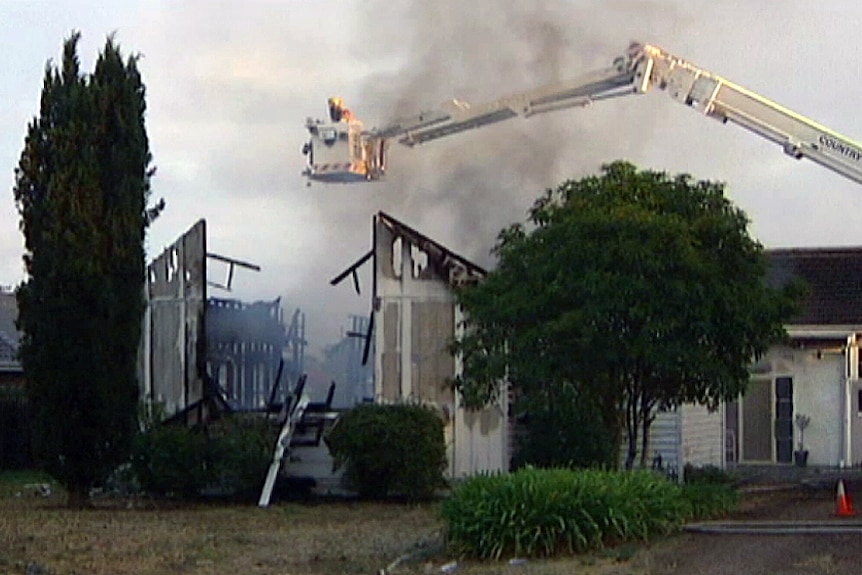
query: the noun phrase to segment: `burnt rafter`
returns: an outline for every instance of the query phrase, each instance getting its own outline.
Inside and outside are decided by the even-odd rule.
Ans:
[[[218,288],[227,291],[231,291],[235,267],[240,267],[254,271],[261,271],[260,266],[248,262],[209,252],[205,253],[207,258],[227,264],[227,273],[225,282],[222,284],[208,280],[207,284],[212,287]]]
[[[335,286],[344,280],[348,275],[352,276],[355,292],[360,295],[360,289],[357,271],[362,265],[373,257],[374,253],[374,249],[373,248],[330,281],[330,285]]]

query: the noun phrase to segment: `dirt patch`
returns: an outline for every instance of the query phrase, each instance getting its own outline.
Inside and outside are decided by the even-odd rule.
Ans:
[[[734,511],[729,515],[728,519],[747,520],[829,520],[833,518],[835,505],[834,494],[831,489],[825,488],[791,487],[772,489],[766,487],[743,493],[740,503]]]
[[[862,539],[857,535],[729,535],[683,534],[644,549],[626,566],[632,575],[661,575],[681,573],[695,573],[705,575],[767,574],[772,575],[792,574],[805,575],[847,575],[860,573],[860,558],[862,554]],[[764,491],[745,494],[739,507],[729,518],[738,520],[836,521],[834,497],[831,489],[796,488],[773,491]]]

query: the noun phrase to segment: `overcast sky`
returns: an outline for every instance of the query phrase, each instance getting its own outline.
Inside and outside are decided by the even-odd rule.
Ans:
[[[83,33],[78,52],[87,72],[111,31],[126,54],[141,53],[140,67],[147,90],[147,126],[157,171],[152,193],[167,200],[167,209],[150,230],[148,253],[153,258],[200,218],[207,219],[209,250],[258,264],[262,272],[238,272],[233,294],[211,294],[248,300],[283,298],[287,313],[303,308],[314,347],[337,340],[348,313],[366,314],[368,295],[356,296],[347,284],[332,289],[327,281],[369,249],[371,217],[382,209],[480,264],[491,265],[488,254],[499,228],[522,219],[534,199],[548,186],[596,172],[602,163],[623,158],[645,167],[726,181],[729,197],[752,218],[751,233],[767,247],[862,245],[862,187],[810,162],[791,160],[775,146],[738,128],[703,118],[658,92],[507,123],[411,149],[392,147],[388,182],[372,185],[307,187],[301,177],[305,117],[324,116],[327,97],[338,94],[368,127],[384,125],[388,119],[435,106],[452,98],[478,102],[607,66],[633,39],[652,43],[853,138],[862,138],[859,26],[862,21],[862,3],[846,1],[761,0],[685,1],[512,1],[183,0],[170,1],[0,0],[0,244],[0,285],[15,285],[23,279],[21,236],[11,190],[27,124],[37,112],[45,62],[59,57],[63,40],[75,29]]]

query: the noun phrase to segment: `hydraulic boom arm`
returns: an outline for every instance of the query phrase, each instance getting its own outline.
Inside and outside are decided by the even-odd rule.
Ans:
[[[862,146],[848,138],[744,88],[701,69],[654,46],[634,44],[631,49],[641,51],[643,64],[639,64],[647,81],[643,86],[644,90],[653,87],[664,89],[675,99],[723,122],[730,121],[780,145],[786,153],[798,159],[805,157],[826,167],[858,183],[862,183]]]
[[[594,101],[631,94],[636,71],[625,58],[618,58],[612,67],[586,75],[564,83],[548,85],[532,91],[503,98],[496,101],[472,107],[454,100],[446,106],[449,110],[437,110],[424,112],[412,117],[399,120],[376,133],[378,137],[386,138],[399,137],[398,142],[410,147],[473,128],[477,128],[520,116],[527,118],[537,114],[569,108],[586,106]]]
[[[326,125],[318,121],[308,120],[306,126],[312,137],[305,150],[309,158],[306,174],[311,180],[347,182],[377,180],[385,174],[387,143],[392,139],[410,147],[464,131],[521,116],[527,118],[540,113],[585,106],[597,101],[658,89],[666,91],[672,98],[722,122],[732,122],[780,145],[786,153],[798,159],[806,157],[858,183],[862,183],[862,145],[767,99],[650,45],[632,43],[624,55],[616,59],[611,67],[562,83],[554,84],[473,107],[454,100],[443,107],[398,120],[379,130],[362,131],[360,125],[351,118],[349,124]],[[320,150],[333,161],[315,162],[314,150]]]

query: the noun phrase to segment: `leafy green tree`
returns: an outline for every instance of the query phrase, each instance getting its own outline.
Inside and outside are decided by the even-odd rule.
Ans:
[[[517,416],[522,431],[516,435],[515,452],[511,462],[514,469],[529,466],[544,468],[576,468],[598,466],[605,468],[615,468],[619,457],[619,435],[605,425],[594,406],[591,399],[570,383],[562,382],[556,387],[539,390],[521,391],[517,401],[518,411]]]
[[[648,429],[657,411],[691,401],[714,406],[743,392],[749,379],[747,366],[784,334],[783,323],[793,311],[794,289],[777,292],[766,285],[763,247],[748,235],[746,215],[725,198],[723,184],[639,169],[629,163],[617,162],[604,166],[601,175],[566,182],[537,200],[529,213],[528,226],[516,224],[502,231],[494,251],[499,263],[484,282],[464,288],[459,297],[469,317],[467,335],[454,346],[465,358],[465,375],[454,382],[470,405],[480,406],[494,399],[504,377],[527,397],[539,394],[549,397],[564,386],[574,386],[583,408],[595,414],[621,445],[620,431],[625,430],[628,448],[626,464],[631,467],[637,456],[639,431],[641,465],[646,464]]]
[[[147,212],[146,206],[153,172],[145,123],[145,91],[134,56],[124,61],[120,49],[109,36],[91,74],[82,75],[76,49],[80,35],[74,32],[64,44],[61,67],[46,64],[39,115],[30,123],[15,176],[14,196],[25,241],[24,260],[27,276],[17,291],[19,310],[18,324],[23,333],[20,351],[32,410],[35,450],[44,467],[68,489],[70,507],[87,505],[90,489],[107,476],[114,466],[128,456],[136,428],[138,395],[136,361],[144,302],[144,240],[147,223],[159,210]]]

